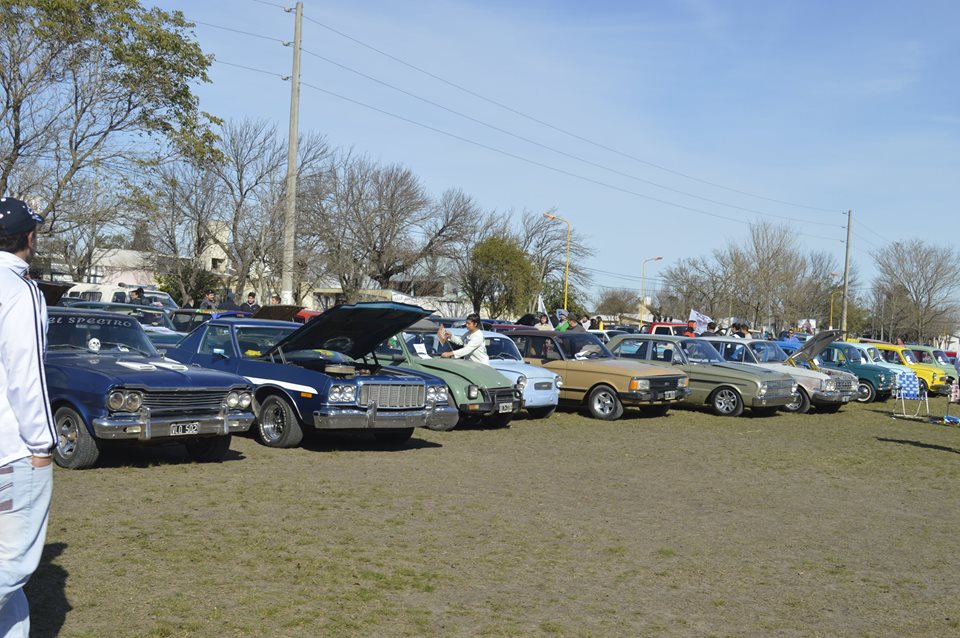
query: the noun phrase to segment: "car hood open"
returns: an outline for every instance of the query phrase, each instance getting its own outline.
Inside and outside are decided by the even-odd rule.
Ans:
[[[834,342],[842,335],[843,331],[839,329],[825,330],[820,332],[806,340],[801,345],[788,359],[796,363],[800,364],[808,362],[826,349],[829,344]]]
[[[281,350],[285,352],[300,350],[333,350],[357,359],[371,352],[379,344],[432,312],[415,305],[390,302],[372,302],[336,306],[311,320],[276,344],[268,354]]]

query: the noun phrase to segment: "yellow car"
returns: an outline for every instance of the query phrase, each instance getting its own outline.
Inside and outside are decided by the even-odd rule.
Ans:
[[[889,363],[907,366],[917,374],[921,388],[929,393],[943,393],[947,388],[948,378],[942,370],[931,365],[919,363],[911,349],[907,346],[884,343],[870,343],[876,347],[885,361]]]

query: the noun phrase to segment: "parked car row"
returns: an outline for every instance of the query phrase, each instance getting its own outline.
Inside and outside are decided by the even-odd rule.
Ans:
[[[442,431],[469,424],[504,427],[522,410],[531,418],[548,418],[559,405],[582,410],[596,419],[617,420],[629,408],[657,417],[679,403],[706,407],[721,416],[737,416],[747,408],[755,414],[771,414],[779,410],[833,412],[852,399],[864,399],[867,394],[855,374],[816,361],[837,335],[831,333],[807,342],[789,357],[774,342],[634,333],[597,335],[584,332],[546,332],[520,326],[503,333],[483,331],[490,365],[439,356],[449,346],[442,344],[427,310],[407,304],[384,302],[341,305],[301,323],[239,314],[187,311],[203,319],[175,343],[159,341],[177,332],[153,308],[124,304],[101,304],[91,309],[88,302],[50,310],[48,372],[52,403],[61,439],[54,458],[62,467],[81,468],[95,464],[104,445],[123,440],[147,444],[182,443],[197,461],[220,460],[228,451],[232,435],[249,431],[266,447],[297,447],[308,431],[366,431],[387,444],[402,444],[420,427]],[[298,307],[273,308],[267,314],[292,319]],[[870,399],[889,393],[889,386],[879,381]],[[845,350],[844,363],[855,357]]]

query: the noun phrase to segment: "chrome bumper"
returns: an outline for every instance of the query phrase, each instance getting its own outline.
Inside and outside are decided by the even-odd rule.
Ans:
[[[224,435],[244,432],[248,430],[255,419],[253,412],[235,411],[226,411],[214,416],[206,415],[201,417],[181,416],[167,416],[159,417],[151,415],[149,410],[144,409],[135,414],[106,416],[93,419],[94,434],[99,438],[116,440],[131,439],[146,441],[161,439],[174,440],[206,435]],[[186,434],[171,435],[171,426],[178,424],[197,424],[197,431]]]
[[[415,427],[426,427],[433,430],[443,431],[452,429],[457,423],[459,418],[458,410],[451,406],[428,406],[423,409],[413,410],[379,410],[375,404],[365,408],[344,408],[332,407],[313,411],[313,424],[316,429],[330,430],[351,429],[401,429]]]
[[[811,403],[848,403],[855,400],[857,395],[856,389],[849,391],[815,391],[811,397]]]
[[[665,395],[665,391],[649,390],[644,390],[629,392],[623,392],[619,393],[619,397],[624,405],[631,405],[658,404],[678,402],[689,396],[692,391],[688,388],[680,388],[673,391],[675,393],[673,398],[667,399]]]
[[[797,399],[797,394],[791,394],[789,395],[771,395],[755,396],[750,403],[751,407],[781,407],[791,403]]]

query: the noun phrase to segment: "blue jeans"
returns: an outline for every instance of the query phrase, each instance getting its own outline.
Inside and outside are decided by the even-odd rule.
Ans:
[[[29,638],[29,610],[23,588],[39,564],[44,544],[52,491],[53,464],[43,467],[33,467],[30,458],[25,458],[0,467],[0,638]]]

